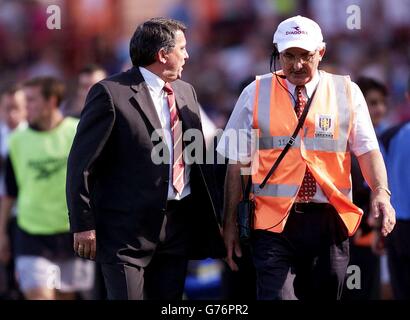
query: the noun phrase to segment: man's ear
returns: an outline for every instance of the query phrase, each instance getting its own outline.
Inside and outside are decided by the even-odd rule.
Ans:
[[[325,53],[326,49],[325,45],[323,48],[319,50],[320,59],[319,60],[321,61]]]
[[[164,48],[162,48],[158,51],[157,56],[157,58],[160,63],[165,64],[167,61],[168,54],[166,53]]]
[[[49,97],[48,101],[50,106],[54,107],[55,106],[59,107],[58,106],[58,101],[56,96],[54,95],[53,95]]]

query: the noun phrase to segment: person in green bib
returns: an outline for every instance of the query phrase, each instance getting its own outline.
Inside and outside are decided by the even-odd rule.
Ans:
[[[68,117],[64,118],[59,108],[64,96],[64,84],[58,80],[50,77],[38,77],[24,83],[24,92],[26,100],[28,128],[14,133],[9,137],[9,156],[6,162],[6,195],[1,203],[0,218],[0,257],[7,255],[8,240],[4,232],[13,204],[17,203],[17,229],[15,242],[16,272],[18,283],[26,299],[65,299],[74,298],[76,291],[91,289],[93,279],[93,266],[91,261],[86,261],[75,256],[72,247],[72,237],[69,231],[65,193],[66,167],[68,156],[79,120]]]

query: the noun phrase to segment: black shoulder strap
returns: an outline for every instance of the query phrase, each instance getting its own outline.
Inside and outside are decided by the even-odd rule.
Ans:
[[[248,200],[249,198],[252,183],[252,179],[250,175],[248,178],[248,180],[246,185],[245,187],[244,177],[241,173],[241,182],[243,198],[244,200]]]
[[[274,172],[286,154],[290,148],[294,143],[297,135],[303,125],[310,107],[312,101],[316,92],[317,88],[318,87],[316,87],[311,97],[307,103],[300,118],[297,126],[293,134],[289,140],[279,156],[276,160],[272,167],[263,181],[258,188],[263,189],[268,180]]]

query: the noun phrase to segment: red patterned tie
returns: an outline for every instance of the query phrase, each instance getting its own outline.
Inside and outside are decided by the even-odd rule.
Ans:
[[[182,122],[179,117],[176,106],[174,92],[170,84],[171,83],[165,83],[164,90],[167,94],[168,105],[170,110],[170,124],[172,136],[173,150],[173,160],[172,175],[174,189],[180,195],[184,187],[184,171],[183,148],[183,144],[182,137],[183,133],[182,128]]]
[[[299,200],[307,202],[315,195],[316,191],[316,181],[309,169],[306,167],[305,175],[298,193],[297,197]],[[295,112],[298,118],[302,115],[305,105],[306,107],[307,100],[303,94],[304,86],[297,86],[296,89],[297,98],[297,102],[295,108]]]

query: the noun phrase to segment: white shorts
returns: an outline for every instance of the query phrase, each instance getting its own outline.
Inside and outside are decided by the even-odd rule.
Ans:
[[[24,256],[17,256],[16,263],[16,277],[20,287],[23,292],[38,288],[45,288],[56,289],[62,292],[69,292],[89,290],[92,288],[94,281],[95,265],[93,261],[76,258],[65,260],[60,260],[52,261],[43,257],[37,256]]]

